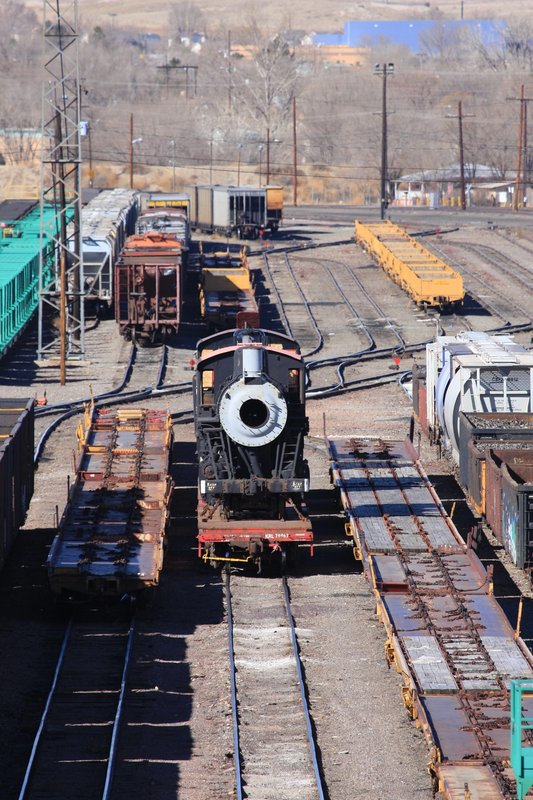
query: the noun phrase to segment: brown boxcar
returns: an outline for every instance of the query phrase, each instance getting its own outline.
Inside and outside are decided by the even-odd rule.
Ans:
[[[23,523],[28,509],[34,486],[34,464],[33,460],[34,440],[34,400],[22,400],[0,399],[0,568],[3,566],[19,529]]]
[[[115,316],[121,334],[127,338],[137,340],[143,343],[152,343],[178,331],[181,317],[183,248],[181,244],[174,236],[152,232],[147,234],[128,237],[115,268]]]

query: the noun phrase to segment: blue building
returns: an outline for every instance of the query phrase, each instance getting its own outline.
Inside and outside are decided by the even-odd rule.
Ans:
[[[503,21],[498,21],[486,19],[476,20],[412,20],[390,21],[345,21],[344,31],[339,33],[318,33],[313,35],[313,46],[340,46],[353,47],[372,46],[384,39],[388,40],[395,44],[404,46],[414,52],[419,52],[422,48],[420,35],[436,28],[443,29],[447,33],[451,34],[462,29],[475,29],[481,33],[486,43],[497,40]]]

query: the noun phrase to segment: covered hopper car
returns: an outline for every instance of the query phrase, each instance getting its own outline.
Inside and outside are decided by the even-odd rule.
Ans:
[[[401,228],[387,220],[374,223],[363,223],[356,219],[355,226],[356,240],[403,290],[407,292],[417,305],[442,308],[462,304],[465,292],[461,275],[421,245]]]
[[[127,237],[135,232],[135,225],[139,211],[139,194],[131,189],[117,188],[110,190],[104,190],[91,199],[82,209],[81,215],[83,264],[86,298],[96,300],[111,307],[113,299],[115,263],[119,257]]]
[[[167,234],[151,232],[143,235],[136,235],[128,238],[115,267],[115,316],[121,334],[142,344],[152,343],[178,331],[181,317],[183,271],[183,246],[172,234]]]
[[[274,556],[284,562],[286,556],[293,557],[298,543],[312,543],[312,533],[303,498],[309,487],[309,468],[304,456],[304,442],[308,429],[305,407],[304,366],[297,343],[289,337],[266,330],[244,329],[219,333],[200,341],[198,345],[197,367],[193,385],[195,422],[199,468],[198,538],[200,556],[210,563],[255,563],[259,567]]]
[[[34,442],[34,400],[0,399],[0,568],[3,566],[19,529],[24,521],[34,489],[34,464],[33,460]]]
[[[172,442],[172,424],[168,412],[132,408],[125,410],[98,410],[94,408],[86,412],[85,420],[78,429],[78,457],[75,480],[69,491],[68,501],[51,548],[47,564],[50,587],[57,597],[66,599],[95,597],[104,598],[120,598],[123,594],[133,595],[157,585],[163,562],[172,486],[169,474],[169,461]]]

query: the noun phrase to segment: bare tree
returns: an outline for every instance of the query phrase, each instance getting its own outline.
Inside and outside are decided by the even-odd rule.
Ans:
[[[169,31],[173,37],[179,38],[186,37],[190,38],[193,33],[205,33],[205,20],[203,12],[195,3],[188,0],[183,1],[172,5],[169,12]]]

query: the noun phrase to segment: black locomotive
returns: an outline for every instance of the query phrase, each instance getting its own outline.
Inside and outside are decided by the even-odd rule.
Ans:
[[[195,423],[199,464],[199,554],[212,561],[257,560],[274,551],[284,554],[300,541],[313,541],[303,502],[309,483],[309,468],[304,456],[304,438],[308,431],[308,420],[305,414],[304,366],[297,343],[289,337],[271,331],[247,328],[215,334],[198,342],[197,366],[194,382]]]

